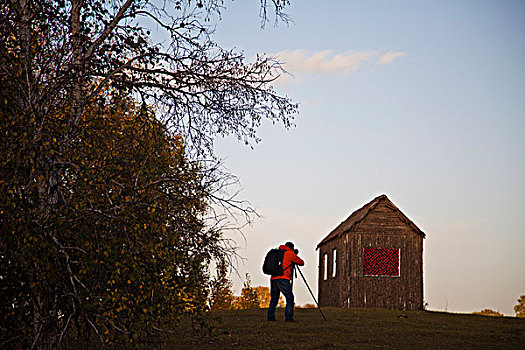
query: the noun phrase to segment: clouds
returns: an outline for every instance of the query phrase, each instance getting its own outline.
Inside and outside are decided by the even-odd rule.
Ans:
[[[287,50],[276,54],[277,58],[284,63],[285,69],[289,71],[293,74],[300,73],[326,74],[341,73],[345,75],[352,73],[364,62],[370,59],[371,54],[367,52],[353,52],[334,55],[330,50],[317,51],[312,53],[304,50]]]
[[[380,56],[377,61],[378,66],[379,65],[382,65],[391,64],[396,58],[406,56],[406,53],[398,52],[389,52],[385,54]]]
[[[367,65],[372,66],[378,66],[391,64],[397,59],[406,55],[406,53],[392,51],[385,53],[370,51],[345,52],[336,54],[331,50],[325,50],[312,52],[304,50],[285,50],[274,55],[283,65],[284,69],[293,75],[298,75],[305,73],[320,75],[329,74],[337,74],[348,75],[353,73],[363,66]],[[285,78],[284,80],[290,80]]]

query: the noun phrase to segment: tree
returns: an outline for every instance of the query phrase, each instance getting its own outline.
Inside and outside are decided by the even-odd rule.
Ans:
[[[76,166],[61,174],[58,184],[60,200],[43,220],[40,216],[38,179],[26,183],[28,174],[33,170],[30,161],[26,162],[27,170],[19,165],[20,174],[10,172],[12,162],[19,161],[12,153],[20,148],[9,149],[0,156],[3,164],[1,191],[7,195],[2,207],[1,226],[6,229],[1,239],[2,286],[9,297],[2,300],[2,310],[8,310],[2,319],[2,328],[10,330],[9,336],[21,345],[35,343],[41,348],[52,347],[71,337],[89,338],[89,333],[108,344],[114,344],[123,334],[133,343],[147,342],[161,330],[173,328],[183,315],[197,316],[203,311],[206,295],[205,286],[207,262],[216,252],[219,233],[204,227],[201,215],[206,208],[204,193],[210,189],[200,170],[184,157],[184,148],[180,137],[171,138],[150,112],[134,105],[133,101],[115,96],[108,106],[99,107],[85,114],[85,128],[69,158]],[[58,146],[51,139],[43,153],[49,155]],[[15,139],[18,128],[6,128],[3,133]],[[58,115],[52,128],[60,128],[63,119]]]
[[[514,306],[514,310],[516,314],[516,317],[523,318],[525,318],[525,295],[521,295],[517,301],[518,302],[517,305]]]
[[[207,267],[211,259],[231,254],[231,248],[220,234],[225,218],[214,213],[216,203],[248,215],[252,210],[222,191],[235,179],[221,170],[213,155],[213,138],[217,135],[233,135],[248,145],[258,141],[256,130],[264,118],[289,127],[298,107],[287,98],[277,95],[270,85],[280,72],[280,65],[272,57],[259,56],[253,63],[246,63],[242,54],[220,48],[212,41],[208,26],[221,9],[221,1],[70,0],[13,0],[0,3],[0,132],[3,141],[0,146],[0,239],[1,329],[0,346],[56,348],[75,339],[87,342],[94,337],[107,344],[123,341],[139,346],[176,326],[177,320],[186,314],[198,320],[206,304]],[[163,28],[163,35],[152,36],[154,27]],[[281,10],[283,3],[277,0],[274,5]]]
[[[473,314],[478,315],[488,316],[499,317],[503,317],[504,315],[496,311],[489,309],[484,309],[478,312],[474,312]]]
[[[228,266],[226,260],[221,260],[217,267],[217,276],[211,281],[210,286],[210,310],[227,310],[231,309],[233,304],[234,298],[232,290],[232,282],[228,278]]]
[[[240,310],[259,308],[259,300],[258,296],[257,289],[251,286],[251,280],[247,272],[245,281],[244,286],[241,291],[241,295],[236,299],[234,307],[236,309],[242,309]]]
[[[98,101],[108,86],[133,94],[142,102],[157,105],[158,117],[165,121],[175,132],[185,136],[185,140],[195,153],[212,152],[213,136],[232,134],[245,143],[257,142],[256,129],[264,118],[289,126],[297,106],[274,92],[270,84],[280,73],[280,64],[271,57],[259,56],[251,63],[245,63],[242,54],[220,48],[212,41],[210,28],[202,21],[212,21],[221,9],[221,1],[170,0],[163,2],[136,0],[106,1],[102,0],[56,0],[38,1],[27,0],[5,2],[2,6],[2,66],[16,68],[3,70],[4,81],[17,93],[11,104],[39,124],[46,121],[57,110],[64,110],[67,105],[68,137],[58,141],[66,143],[80,126],[84,109]],[[283,2],[275,1],[275,7],[282,13]],[[154,28],[160,28],[163,32],[153,37]],[[169,44],[160,45],[165,38]]]
[[[270,303],[271,298],[270,291],[269,287],[259,286],[254,288],[256,289],[258,295],[259,303],[259,307],[262,308],[268,308]],[[285,302],[282,294],[280,294],[278,303],[278,307],[283,307],[285,306]]]
[[[312,308],[316,308],[316,305],[309,303],[303,305],[301,306],[297,306],[300,308],[305,308],[309,309]]]
[[[259,286],[254,288],[256,289],[258,295],[259,303],[259,307],[262,308],[267,308],[269,307],[270,299],[271,299],[270,292],[268,287]]]

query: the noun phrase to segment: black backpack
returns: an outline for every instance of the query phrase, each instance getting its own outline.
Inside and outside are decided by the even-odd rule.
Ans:
[[[275,276],[282,276],[284,273],[282,263],[285,251],[280,249],[275,248],[270,250],[266,255],[263,265],[263,272],[268,275]]]

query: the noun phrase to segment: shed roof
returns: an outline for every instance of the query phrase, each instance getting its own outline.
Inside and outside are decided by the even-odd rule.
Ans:
[[[422,231],[407,217],[389,200],[387,196],[383,194],[375,198],[370,202],[366,204],[361,208],[353,212],[346,220],[341,223],[332,231],[318,244],[316,249],[333,239],[340,237],[347,232],[351,231],[354,226],[358,223],[362,221],[380,202],[384,201],[391,208],[399,213],[402,220],[418,234],[425,237],[425,233]]]

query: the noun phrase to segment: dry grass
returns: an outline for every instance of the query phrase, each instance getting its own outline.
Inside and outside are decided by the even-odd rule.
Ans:
[[[525,319],[506,317],[494,317],[419,311],[409,312],[386,310],[360,309],[323,309],[329,321],[324,321],[317,309],[296,309],[296,324],[285,323],[283,319],[276,322],[266,322],[266,309],[258,310],[230,311],[215,312],[212,316],[213,331],[211,336],[199,337],[189,335],[177,337],[168,348],[201,349],[229,349],[233,348],[246,349],[477,349],[525,349]],[[277,317],[284,317],[284,309],[277,309]]]

